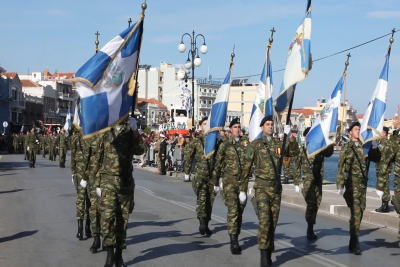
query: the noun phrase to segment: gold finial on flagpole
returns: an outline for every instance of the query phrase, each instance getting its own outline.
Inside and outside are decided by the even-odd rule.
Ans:
[[[344,69],[345,76],[347,72],[347,68],[349,65],[349,59],[351,56],[350,52],[347,56],[347,59],[345,63],[345,71]]]
[[[392,35],[390,39],[389,40],[390,44],[388,50],[388,54],[390,54],[392,45],[394,41],[394,38],[393,38],[396,31],[394,27],[392,30]]]
[[[98,49],[99,42],[98,37],[100,34],[98,31],[95,33],[96,37],[95,45],[96,45],[95,52],[97,55]]]
[[[269,44],[267,46],[269,49],[272,45],[273,41],[273,36],[276,31],[274,27],[270,30],[271,32],[271,37],[269,39]]]
[[[143,2],[141,8],[142,6],[142,15],[144,16],[145,15],[145,11],[147,8],[146,0],[144,2],[144,4]]]

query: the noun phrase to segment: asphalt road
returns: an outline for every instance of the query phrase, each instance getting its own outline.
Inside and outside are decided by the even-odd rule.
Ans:
[[[76,192],[71,182],[69,155],[65,169],[59,169],[58,162],[52,162],[39,156],[35,169],[29,169],[22,155],[0,155],[0,266],[104,266],[106,252],[91,254],[89,250],[93,239],[79,241],[75,238],[77,226],[75,215]],[[239,240],[243,250],[242,255],[231,255],[229,249],[229,239],[226,226],[226,209],[219,196],[215,200],[211,230],[215,233],[210,237],[201,237],[198,233],[198,223],[195,213],[195,197],[190,183],[185,183],[174,177],[162,177],[155,174],[135,169],[134,174],[136,185],[135,195],[136,207],[130,218],[127,241],[128,245],[122,256],[128,266],[259,266],[259,252],[257,244],[258,221],[250,202],[245,210],[243,230]],[[272,258],[277,266],[399,266],[400,250],[396,232],[366,224],[362,225],[361,238],[362,257],[348,253],[348,221],[326,214],[318,214],[316,232],[320,239],[311,244],[305,237],[306,227],[303,209],[293,206],[282,206],[276,236],[276,250]]]

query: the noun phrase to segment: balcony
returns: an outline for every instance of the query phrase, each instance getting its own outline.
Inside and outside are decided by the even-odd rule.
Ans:
[[[216,96],[216,94],[212,93],[199,92],[199,96],[202,97],[208,97],[215,98]]]
[[[49,118],[55,118],[56,116],[55,112],[54,111],[50,111],[48,112],[44,112],[43,114],[46,119],[46,117]]]
[[[10,104],[10,108],[26,109],[25,108],[25,100],[13,100]]]
[[[70,93],[58,92],[59,99],[71,101],[75,100],[74,99],[74,93]]]
[[[200,103],[199,108],[206,109],[211,109],[212,105],[213,104],[201,104]]]
[[[43,104],[43,98],[33,96],[27,95],[25,97],[25,101],[39,104]]]

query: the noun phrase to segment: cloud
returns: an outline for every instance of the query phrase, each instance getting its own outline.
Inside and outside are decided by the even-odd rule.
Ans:
[[[55,10],[48,10],[47,13],[48,14],[55,16],[65,16],[67,13],[65,11],[57,9],[53,9]]]
[[[375,12],[370,12],[366,14],[366,17],[369,18],[383,19],[400,18],[400,11],[373,11]]]

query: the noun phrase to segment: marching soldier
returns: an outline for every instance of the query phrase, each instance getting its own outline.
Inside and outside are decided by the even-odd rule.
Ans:
[[[390,191],[389,186],[389,177],[391,172],[391,168],[384,168],[389,165],[392,167],[394,158],[392,156],[394,153],[394,149],[398,145],[394,142],[389,142],[388,137],[389,128],[383,127],[382,137],[379,142],[378,146],[382,156],[380,161],[376,163],[375,167],[376,167],[377,182],[377,186],[376,188],[378,196],[382,199],[382,206],[375,210],[376,212],[385,213],[389,212]]]
[[[241,251],[238,241],[238,237],[241,231],[242,215],[247,202],[248,177],[243,176],[243,164],[245,161],[245,155],[250,141],[245,137],[240,136],[241,131],[239,118],[236,118],[231,121],[229,126],[232,133],[231,138],[220,144],[218,148],[215,160],[215,168],[213,172],[214,188],[216,195],[219,191],[219,178],[222,177],[223,181],[224,202],[228,209],[227,219],[228,229],[228,233],[230,236],[230,249],[232,254],[239,254]]]
[[[85,149],[83,145],[82,136],[79,131],[74,126],[73,130],[75,133],[73,136],[71,146],[71,163],[72,181],[74,185],[77,192],[77,200],[76,202],[78,226],[78,231],[76,236],[79,240],[83,240],[83,221],[86,217],[85,233],[86,237],[91,238],[89,208],[90,210],[90,200],[88,196],[88,187],[87,189],[88,178],[85,171],[86,167],[87,161],[85,153]]]
[[[42,154],[42,158],[46,158],[46,150],[48,146],[48,136],[45,132],[43,135],[42,147],[43,149]]]
[[[283,162],[283,170],[285,178],[285,183],[288,184],[290,179],[293,179],[294,177],[294,173],[293,162],[291,157],[286,157],[285,155]]]
[[[64,128],[62,127],[58,136],[58,141],[57,141],[59,149],[59,164],[60,168],[65,168],[66,153],[67,147],[67,140],[66,136],[64,132]]]
[[[94,174],[99,178],[96,190],[98,196],[101,196],[101,224],[103,236],[103,245],[107,251],[107,258],[105,267],[120,266],[125,266],[122,257],[122,250],[126,248],[126,233],[129,216],[134,207],[134,191],[135,183],[132,174],[133,168],[132,163],[133,155],[139,155],[143,154],[143,141],[137,130],[137,124],[135,118],[130,118],[129,126],[121,119],[119,124],[118,124],[102,135],[96,155],[95,165],[97,164]]]
[[[54,139],[53,132],[50,132],[48,141],[49,153],[49,160],[52,161],[53,161],[55,156],[54,153]]]
[[[359,139],[360,133],[360,122],[355,122],[349,127],[348,131],[350,135],[350,141],[342,146],[338,166],[337,183],[338,194],[343,196],[351,212],[350,219],[350,232],[349,251],[357,255],[361,255],[361,250],[359,244],[359,236],[360,226],[366,205],[366,192],[368,179],[367,174],[367,159],[364,159],[362,144]],[[372,149],[368,156],[368,160],[374,160],[376,150]],[[344,173],[348,173],[345,179]]]
[[[17,154],[18,152],[17,147],[18,141],[18,137],[14,132],[13,137],[13,148],[14,154]]]
[[[272,116],[265,116],[261,122],[260,126],[262,130],[263,134],[262,138],[256,140],[251,143],[246,152],[245,177],[248,178],[251,172],[251,167],[254,163],[255,170],[254,171],[256,178],[253,188],[255,189],[255,206],[259,220],[258,242],[261,255],[261,266],[272,266],[272,261],[271,256],[274,249],[274,235],[279,215],[281,200],[281,193],[275,193],[275,187],[277,179],[281,179],[278,167],[280,155],[280,150],[282,146],[282,141],[273,137],[274,124]],[[286,144],[287,156],[294,157],[299,154],[299,148],[294,138],[291,133],[289,125],[285,125],[284,132],[290,141]]]
[[[29,167],[31,168],[35,168],[36,154],[36,146],[38,145],[38,141],[35,133],[35,129],[33,126],[28,136],[28,144],[27,149],[29,153]]]
[[[29,133],[28,131],[24,137],[24,152],[25,158],[23,159],[28,160],[29,160],[29,153],[27,149],[28,145],[28,137]]]
[[[206,159],[204,151],[205,137],[204,133],[208,117],[203,117],[200,122],[201,132],[197,138],[193,138],[187,146],[186,146],[184,155],[186,163],[184,167],[185,177],[186,181],[190,179],[191,167],[194,158],[196,160],[195,177],[192,181],[192,187],[197,197],[196,213],[199,220],[199,231],[201,235],[211,235],[212,233],[208,227],[209,222],[211,218],[213,204],[216,194],[215,182],[212,179],[212,173],[210,161]]]
[[[165,138],[165,135],[161,134],[160,133],[160,137],[161,141],[159,147],[159,159],[161,170],[161,175],[166,175],[166,165],[165,165],[167,154],[167,146]]]
[[[317,238],[314,232],[313,227],[316,222],[316,218],[322,197],[322,190],[324,166],[324,158],[332,156],[334,149],[334,143],[316,155],[309,158],[306,151],[305,145],[301,146],[300,153],[297,158],[296,163],[295,181],[294,181],[296,193],[300,193],[300,184],[302,181],[304,186],[302,192],[304,198],[307,204],[305,218],[308,224],[307,235],[307,240],[316,240]],[[311,128],[309,127],[304,131],[303,136],[306,137]]]

